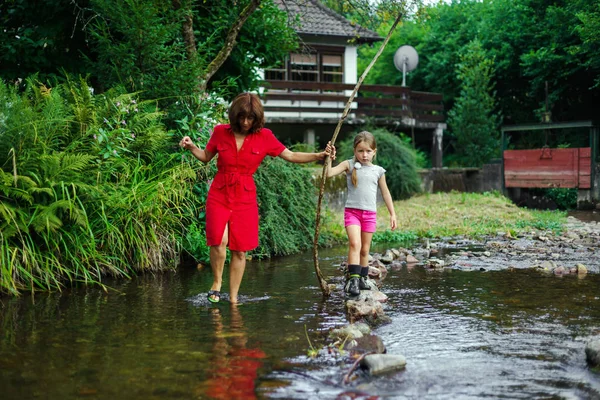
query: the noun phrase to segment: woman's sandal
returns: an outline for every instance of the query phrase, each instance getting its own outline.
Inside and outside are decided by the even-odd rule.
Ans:
[[[207,296],[208,301],[212,303],[219,303],[221,295],[220,296],[220,291],[214,290],[209,290]]]

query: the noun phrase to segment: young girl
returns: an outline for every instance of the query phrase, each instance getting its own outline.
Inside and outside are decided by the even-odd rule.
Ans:
[[[330,165],[333,156],[328,158],[328,169],[327,176],[331,177],[346,172],[347,179],[348,195],[345,207],[344,219],[349,242],[348,259],[348,272],[349,276],[344,291],[351,296],[357,296],[361,290],[371,289],[367,282],[368,272],[368,260],[372,236],[376,229],[377,189],[379,188],[390,215],[390,223],[392,231],[397,227],[396,216],[391,195],[387,186],[385,178],[385,169],[372,163],[376,153],[376,142],[374,137],[370,132],[362,131],[355,137],[353,146],[354,150],[354,157],[341,163],[334,167]]]

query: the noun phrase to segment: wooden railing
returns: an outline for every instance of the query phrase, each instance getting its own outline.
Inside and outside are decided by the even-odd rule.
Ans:
[[[362,85],[354,100],[358,106],[350,111],[358,117],[368,117],[379,119],[411,118],[419,122],[441,122],[445,121],[442,94],[434,93],[413,91],[408,87],[381,85]],[[270,81],[263,81],[264,92],[262,98],[266,112],[283,112],[290,111],[308,113],[341,113],[349,97],[345,94],[354,91],[354,84],[325,83],[293,81]],[[271,100],[285,100],[290,102],[289,106],[275,105]],[[314,104],[310,106],[301,103],[308,101]]]

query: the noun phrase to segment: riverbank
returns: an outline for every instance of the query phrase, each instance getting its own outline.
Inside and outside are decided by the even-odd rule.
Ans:
[[[433,269],[448,268],[464,270],[492,270],[533,268],[543,272],[561,276],[568,274],[583,275],[588,272],[600,273],[600,225],[594,220],[586,221],[570,216],[564,211],[543,211],[520,208],[498,193],[439,193],[415,196],[409,199],[395,202],[394,206],[398,217],[398,230],[389,231],[388,213],[384,206],[378,211],[378,230],[372,240],[384,246],[387,241],[401,258],[390,255],[382,257],[397,264],[413,266],[422,266]],[[331,223],[324,228],[331,234],[336,234],[345,240],[342,224],[342,211],[328,216]],[[407,248],[393,248],[392,244],[405,242]]]
[[[520,208],[498,192],[478,193],[466,193],[453,192],[447,193],[424,194],[393,202],[398,222],[398,228],[395,232],[389,231],[389,214],[385,206],[381,205],[378,210],[378,227],[373,241],[382,242],[394,242],[422,238],[438,238],[461,237],[468,239],[476,239],[503,232],[514,236],[535,230],[550,231],[557,234],[563,231],[567,222],[567,213],[563,211],[543,211]],[[327,215],[322,230],[338,238],[342,241],[346,241],[343,223],[343,210],[327,209]]]

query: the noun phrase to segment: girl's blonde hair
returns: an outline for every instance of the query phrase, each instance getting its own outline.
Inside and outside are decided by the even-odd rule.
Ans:
[[[377,150],[376,142],[375,138],[373,134],[367,131],[363,131],[358,133],[354,139],[353,150],[355,150],[358,145],[362,143],[366,143],[372,150]],[[356,168],[353,168],[351,178],[352,184],[353,182],[354,187],[357,187],[358,183]],[[355,163],[357,162],[356,157],[353,157],[353,162]]]

